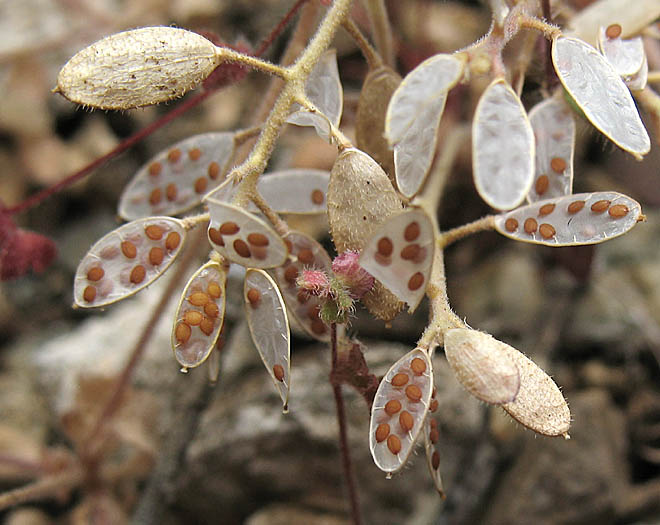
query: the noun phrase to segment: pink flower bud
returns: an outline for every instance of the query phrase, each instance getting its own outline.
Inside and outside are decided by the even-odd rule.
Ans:
[[[350,291],[351,296],[356,299],[360,298],[370,291],[374,283],[374,278],[358,264],[359,252],[350,250],[337,256],[332,263],[332,267],[334,274],[341,278]]]
[[[302,270],[297,280],[297,285],[300,289],[305,291],[312,295],[323,297],[329,296],[330,288],[330,282],[328,276],[322,270]]]

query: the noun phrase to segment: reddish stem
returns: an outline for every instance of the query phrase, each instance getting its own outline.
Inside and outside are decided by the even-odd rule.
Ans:
[[[270,35],[264,39],[259,47],[255,52],[255,56],[260,56],[271,46],[273,42],[280,34],[299,10],[308,0],[298,0],[291,8],[272,31]]]

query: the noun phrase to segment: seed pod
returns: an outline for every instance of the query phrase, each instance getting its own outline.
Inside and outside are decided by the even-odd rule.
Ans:
[[[440,436],[438,422],[433,416],[434,401],[437,406],[437,401],[433,395],[431,401],[430,409],[426,417],[423,428],[424,438],[424,446],[429,472],[439,495],[444,500],[446,496],[444,491],[440,468],[440,444],[439,440]]]
[[[257,185],[258,192],[273,210],[278,213],[313,214],[326,213],[326,197],[329,180],[329,173],[323,170],[309,169],[290,169],[265,174],[259,178]]]
[[[108,36],[80,51],[66,63],[58,75],[56,91],[73,102],[100,109],[126,109],[155,104],[179,97],[202,82],[216,67],[220,62],[215,45],[205,38],[193,32],[171,27],[145,27]]]
[[[448,362],[460,383],[473,395],[482,401],[493,404],[500,404],[513,401],[518,393],[520,385],[520,378],[518,369],[506,350],[507,345],[499,341],[488,334],[470,329],[457,328],[447,331],[444,338],[445,353]]]
[[[375,229],[388,218],[402,210],[402,204],[386,174],[378,164],[364,152],[352,148],[341,151],[332,168],[328,190],[328,215],[332,238],[339,254],[348,250],[361,251],[371,238]],[[404,305],[377,280],[373,289],[362,298],[362,302],[375,317],[390,321]]]
[[[394,92],[402,81],[401,77],[389,67],[384,65],[369,72],[362,86],[356,117],[356,141],[359,149],[366,152],[379,163],[394,184],[394,154],[384,135],[385,129],[385,123],[389,102]]]

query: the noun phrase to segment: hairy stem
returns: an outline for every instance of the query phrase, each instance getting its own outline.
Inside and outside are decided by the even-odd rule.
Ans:
[[[441,233],[437,241],[437,245],[438,249],[443,249],[456,241],[476,233],[483,231],[489,231],[495,228],[495,215],[489,215],[480,219],[445,232]]]
[[[366,0],[366,6],[368,11],[373,33],[373,38],[376,44],[376,47],[387,65],[393,68],[395,67],[395,59],[392,35],[392,30],[384,0]]]
[[[371,45],[355,23],[349,16],[344,20],[343,25],[344,29],[348,32],[357,45],[368,64],[369,70],[374,70],[381,66],[383,62],[381,57]]]

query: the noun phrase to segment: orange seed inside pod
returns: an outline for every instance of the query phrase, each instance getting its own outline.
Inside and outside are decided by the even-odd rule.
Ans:
[[[162,201],[162,192],[160,188],[154,188],[150,194],[149,199],[149,203],[153,206],[157,205],[158,204]]]
[[[175,232],[171,232],[167,235],[165,243],[166,249],[170,252],[175,250],[179,246],[181,239],[180,233]]]
[[[137,249],[135,245],[131,242],[129,241],[123,241],[121,244],[121,250],[125,257],[132,259],[136,257],[137,253]]]
[[[324,335],[326,333],[327,329],[325,323],[319,318],[311,320],[311,329],[314,334],[318,336]]]
[[[162,171],[162,164],[159,162],[153,162],[149,165],[148,170],[148,172],[150,176],[158,176]]]
[[[220,173],[220,167],[218,163],[214,161],[209,164],[208,168],[207,173],[210,179],[214,180],[217,179]]]
[[[213,302],[208,302],[204,307],[204,311],[207,316],[212,319],[215,319],[219,314],[219,308],[217,304]]]
[[[247,292],[247,299],[250,304],[253,308],[257,307],[260,301],[260,297],[261,295],[259,291],[257,289],[253,288],[249,288]]]
[[[393,251],[393,244],[391,240],[387,237],[382,237],[377,244],[377,250],[379,254],[385,257],[389,257]]]
[[[439,431],[436,429],[438,428],[434,428],[430,431],[429,436],[430,440],[434,445],[439,439]]]
[[[402,447],[400,439],[396,436],[396,435],[392,434],[387,438],[387,444],[388,448],[392,454],[396,455],[400,452]]]
[[[578,212],[583,209],[586,203],[582,200],[577,200],[579,201],[574,201],[570,203],[567,209],[568,213],[570,214],[574,214]]]
[[[201,321],[199,326],[200,330],[206,335],[209,336],[213,332],[214,326],[214,321],[208,318],[209,317],[204,317]]]
[[[264,247],[269,245],[269,240],[267,236],[263,234],[259,233],[250,233],[247,237],[248,243],[254,246]]]
[[[419,237],[420,233],[420,227],[418,222],[414,221],[407,226],[404,231],[404,238],[407,242],[411,242],[415,240]]]
[[[532,234],[536,232],[538,226],[536,220],[532,218],[527,218],[524,223],[524,231],[529,234]]]
[[[199,160],[202,154],[201,150],[198,148],[194,148],[188,151],[188,156],[190,160],[195,161]]]
[[[188,302],[194,306],[202,307],[208,303],[212,299],[206,293],[198,291],[199,292],[193,292],[188,298]]]
[[[551,225],[546,223],[542,223],[539,228],[539,232],[544,239],[550,239],[554,237],[556,233],[556,232],[555,228]]]
[[[409,379],[408,375],[404,373],[399,373],[395,375],[394,375],[391,380],[391,384],[395,387],[399,387],[403,386],[408,383]]]
[[[293,284],[295,283],[298,277],[299,273],[299,272],[296,266],[292,264],[291,264],[285,269],[284,274],[284,278],[288,283]]]
[[[222,293],[222,289],[218,283],[214,281],[213,281],[209,283],[207,290],[208,294],[215,299],[217,299],[221,297]]]
[[[554,203],[550,203],[543,205],[539,210],[539,216],[545,216],[551,214],[554,210],[556,206]]]
[[[384,407],[384,411],[390,416],[394,415],[395,414],[400,411],[402,406],[399,400],[391,400],[386,403]]]
[[[239,232],[240,228],[235,222],[231,221],[227,221],[220,226],[219,231],[221,234],[226,235],[233,235]]]
[[[413,417],[409,412],[404,410],[400,413],[399,418],[399,422],[400,426],[405,433],[413,429],[414,421]]]
[[[138,284],[142,282],[146,275],[146,271],[143,265],[136,265],[132,270],[130,274],[130,282],[134,284]]]
[[[273,367],[273,373],[275,377],[278,381],[283,382],[284,380],[284,374],[285,376],[284,368],[279,364],[275,364]]]
[[[306,264],[312,264],[314,261],[314,255],[312,250],[307,248],[300,250],[298,254],[298,259],[301,263]]]
[[[557,157],[551,159],[551,164],[550,162],[551,168],[552,170],[557,173],[563,173],[566,169],[567,165],[565,160],[561,158]]]
[[[432,467],[435,471],[439,468],[440,462],[440,457],[438,452],[434,451],[432,455],[431,461]]]
[[[605,33],[608,39],[613,39],[617,38],[621,35],[622,31],[622,29],[621,25],[617,24],[611,24],[611,25],[607,27]]]
[[[152,240],[159,240],[163,237],[164,232],[163,228],[157,225],[152,224],[145,227],[145,233],[148,238]]]
[[[411,361],[410,366],[412,370],[415,375],[420,376],[426,371],[426,363],[420,358],[415,358]]]
[[[175,337],[177,341],[181,344],[185,344],[189,339],[191,335],[191,327],[184,322],[177,323],[175,330]]]
[[[97,267],[90,268],[87,273],[87,280],[95,282],[101,280],[103,277],[105,272],[102,268],[97,266]]]
[[[88,286],[84,289],[83,294],[83,298],[86,302],[90,303],[93,302],[96,297],[97,293],[97,289],[93,286]]]
[[[205,192],[208,184],[208,180],[204,177],[200,177],[195,180],[194,185],[194,190],[197,194],[201,194]]]
[[[174,163],[178,162],[180,159],[182,155],[181,151],[177,148],[174,148],[168,152],[168,156],[167,157],[169,162]]]
[[[324,193],[320,190],[316,189],[312,191],[311,195],[311,199],[312,203],[316,205],[322,205],[325,199]]]
[[[419,254],[421,247],[417,244],[410,244],[401,249],[400,257],[405,260],[412,260],[416,258]]]
[[[224,246],[224,240],[221,233],[217,229],[210,227],[208,231],[208,234],[210,241],[219,246]]]
[[[159,247],[152,247],[149,253],[149,261],[151,265],[156,266],[160,265],[163,262],[165,253],[163,249]]]
[[[183,320],[189,325],[194,326],[198,326],[201,322],[204,316],[200,312],[193,310],[185,312]]]
[[[549,185],[549,180],[548,176],[544,174],[538,177],[535,183],[535,190],[538,195],[542,195],[546,193],[548,189]]]
[[[431,412],[435,412],[438,408],[439,404],[437,400],[435,399],[433,399],[430,404],[429,409]]]
[[[417,402],[421,400],[422,395],[422,391],[417,385],[411,384],[406,387],[405,393],[409,400],[413,402]]]
[[[176,200],[178,191],[176,185],[173,183],[169,183],[166,187],[165,191],[167,200],[171,202]]]
[[[410,291],[414,291],[419,289],[422,285],[424,281],[424,276],[421,272],[417,272],[409,279],[408,284],[408,288]]]
[[[611,201],[607,200],[600,200],[592,204],[591,208],[592,212],[597,213],[601,213],[608,209],[610,205]]]
[[[247,258],[251,257],[251,251],[246,242],[241,239],[235,239],[233,243],[233,247],[237,254],[242,257]]]
[[[518,227],[518,221],[514,218],[508,218],[505,222],[505,228],[508,232],[512,232],[511,233],[516,231]]]
[[[621,218],[628,214],[629,209],[626,205],[620,204],[612,205],[608,211],[608,212],[611,217],[616,219]]]
[[[390,428],[389,424],[385,423],[380,423],[382,424],[379,424],[376,430],[375,435],[376,442],[379,443],[383,441],[389,436],[390,432]]]

